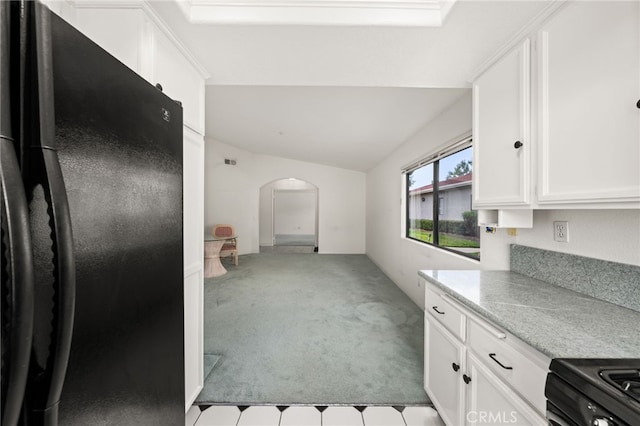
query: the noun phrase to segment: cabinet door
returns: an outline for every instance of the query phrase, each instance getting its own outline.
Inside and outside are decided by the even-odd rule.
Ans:
[[[636,104],[640,98],[640,2],[570,2],[539,30],[537,46],[540,78],[540,157],[538,202],[543,203],[630,203],[636,208],[640,199],[640,169],[637,162],[640,157],[640,108]]]
[[[463,412],[464,406],[462,388],[463,383],[461,377],[464,370],[464,345],[426,314],[425,319],[425,389],[445,424],[454,426],[463,424]]]
[[[183,175],[184,195],[183,195],[184,281],[185,369],[185,408],[189,409],[203,387],[204,374],[203,369],[203,356],[204,352],[203,337],[203,240],[204,218],[204,142],[203,137],[185,127],[184,132],[183,159]]]
[[[526,205],[529,203],[530,185],[530,155],[531,149],[529,137],[530,119],[530,43],[528,39],[503,57],[476,80],[473,85],[473,137],[474,145],[473,178],[474,208]]]
[[[472,352],[467,352],[467,374],[470,379],[467,388],[466,425],[481,425],[539,425],[546,424],[545,420],[540,416],[474,356]]]
[[[160,83],[163,88],[163,92],[175,100],[180,101],[183,107],[183,116],[184,124],[199,133],[204,135],[204,79],[187,58],[184,52],[179,49],[175,42],[158,28],[154,28],[153,36],[154,40],[152,76],[153,84]]]
[[[475,318],[469,321],[468,328],[469,333],[468,344],[468,350],[473,352],[500,380],[507,383],[535,409],[542,413],[546,412],[546,398],[544,394],[545,385],[550,361],[546,356],[525,344],[519,344],[511,335],[503,338],[496,336],[502,331],[480,318]]]
[[[47,6],[51,11],[55,13],[62,18],[67,22],[72,25],[76,26],[76,13],[75,9],[74,4],[67,1],[53,0],[41,0],[41,2]]]
[[[83,4],[76,9],[76,27],[93,41],[131,69],[146,78],[148,77],[144,72],[149,66],[145,66],[146,58],[145,46],[146,36],[146,20],[142,11],[134,8],[98,8]]]

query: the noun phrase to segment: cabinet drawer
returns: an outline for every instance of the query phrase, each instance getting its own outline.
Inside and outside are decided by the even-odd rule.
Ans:
[[[475,318],[469,320],[469,347],[485,365],[537,410],[541,413],[545,412],[546,402],[544,391],[547,373],[547,369],[532,360],[541,357],[533,353],[533,349],[526,350],[522,347],[515,347],[510,341],[510,337],[487,323],[481,324]]]
[[[451,332],[455,336],[463,342],[465,341],[465,334],[466,316],[459,310],[451,304],[447,302],[444,298],[428,286],[426,289],[426,303],[425,308],[428,313]]]

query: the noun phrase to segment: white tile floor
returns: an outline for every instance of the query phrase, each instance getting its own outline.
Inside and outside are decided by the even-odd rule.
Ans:
[[[237,406],[212,406],[201,411],[199,407],[194,406],[187,414],[186,426],[378,426],[445,426],[434,409],[429,407],[407,407],[400,409],[388,406],[373,406],[357,409],[353,407],[333,406],[327,407],[321,411],[313,406],[292,406],[281,411],[277,406],[251,406],[241,411]]]

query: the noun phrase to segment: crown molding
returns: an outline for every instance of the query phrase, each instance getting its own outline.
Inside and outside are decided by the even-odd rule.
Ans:
[[[205,81],[211,77],[210,73],[207,70],[191,52],[174,34],[170,27],[155,11],[149,4],[150,0],[143,0],[143,8],[149,17],[179,49],[189,62],[193,65],[203,78]]]
[[[492,55],[488,58],[473,72],[469,82],[471,83],[474,81],[491,66],[512,49],[522,42],[522,40],[536,31],[544,22],[569,1],[570,0],[554,0],[546,6],[503,45]]]
[[[66,0],[72,2],[76,8],[95,9],[137,9],[142,10],[145,14],[177,47],[191,64],[206,81],[211,75],[207,70],[196,58],[190,51],[174,34],[170,27],[155,11],[150,5],[150,0]]]

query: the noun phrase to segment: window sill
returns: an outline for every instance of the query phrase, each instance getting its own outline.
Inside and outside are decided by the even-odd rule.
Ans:
[[[401,237],[401,238],[416,245],[416,246],[438,251],[453,255],[459,258],[472,261],[476,265],[480,263],[480,259],[465,254],[454,250],[443,247],[437,246],[431,243],[404,236]],[[481,248],[479,250],[482,254]]]

